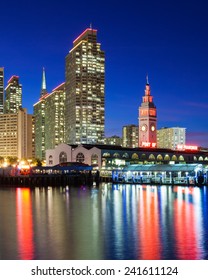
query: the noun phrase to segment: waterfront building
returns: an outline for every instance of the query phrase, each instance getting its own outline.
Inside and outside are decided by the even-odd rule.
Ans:
[[[0,67],[0,114],[3,114],[4,112],[4,68],[2,67]]]
[[[208,153],[198,150],[191,150],[192,146],[188,146],[183,150],[177,150],[154,148],[125,148],[120,146],[106,145],[89,145],[91,144],[74,145],[60,144],[54,149],[46,150],[46,165],[51,166],[58,164],[62,162],[80,162],[91,165],[96,165],[102,170],[111,172],[112,168],[124,166],[134,164],[199,164],[208,165]]]
[[[138,126],[134,125],[125,125],[127,126],[123,126],[122,131],[122,146],[125,147],[133,148],[138,147]]]
[[[158,130],[157,131],[157,144],[158,148],[176,149],[177,149],[178,145],[185,145],[186,143],[186,128],[176,127],[167,128],[169,127],[164,127]]]
[[[104,143],[105,113],[105,56],[104,51],[101,50],[101,44],[97,40],[97,30],[88,27],[84,32],[73,41],[73,48],[71,49],[66,57],[65,69],[66,89],[66,109],[65,113],[66,121],[66,126],[65,143],[75,144],[86,143],[92,144],[95,143]]]
[[[28,114],[26,109],[20,107],[17,113],[7,114],[0,114],[0,156],[5,157],[9,156],[14,157],[18,157],[19,159],[24,158],[32,158],[32,115]]]
[[[17,113],[20,107],[22,107],[22,86],[19,82],[19,77],[14,75],[9,80],[5,89],[6,94],[5,97],[4,109],[4,113],[7,114]]]
[[[110,137],[105,137],[104,140],[104,144],[107,145],[112,145],[121,146],[122,144],[122,138],[118,136],[115,135]]]
[[[157,112],[155,104],[153,102],[153,97],[151,94],[149,81],[147,76],[147,80],[145,88],[145,94],[142,98],[142,102],[140,107],[139,108],[138,121],[139,119],[139,142],[138,146],[141,147],[150,147],[155,148],[157,145],[157,131],[156,133],[157,127]]]
[[[65,83],[62,83],[53,90],[45,99],[45,149],[53,149],[59,144],[64,142],[65,130]]]

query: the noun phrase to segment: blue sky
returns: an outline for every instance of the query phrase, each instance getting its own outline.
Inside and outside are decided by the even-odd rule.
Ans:
[[[69,1],[65,0],[55,1],[26,1],[20,0],[1,3],[0,56],[0,66],[5,67],[5,84],[12,75],[18,75],[23,86],[23,106],[27,108],[29,113],[33,113],[33,104],[37,102],[40,94],[42,67],[46,68],[47,88],[49,92],[65,80],[65,58],[72,45],[73,40],[91,24],[98,32],[98,40],[106,55],[106,136],[121,135],[122,125],[138,124],[138,108],[141,103],[146,81],[146,76],[148,72],[151,90],[158,113],[158,128],[179,126],[187,128],[187,144],[194,144],[208,147],[208,82],[208,1],[197,0],[173,1],[155,0],[103,1]]]

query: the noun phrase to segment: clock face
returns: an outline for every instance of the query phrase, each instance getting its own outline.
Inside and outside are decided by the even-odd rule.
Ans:
[[[151,125],[151,131],[155,131],[155,126],[153,125]]]
[[[147,131],[147,125],[142,125],[141,130],[143,131]]]

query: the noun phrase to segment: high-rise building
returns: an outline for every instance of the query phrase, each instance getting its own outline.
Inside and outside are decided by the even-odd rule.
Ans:
[[[7,156],[18,157],[19,159],[26,158],[32,158],[32,124],[31,119],[32,121],[32,116],[27,114],[27,109],[19,107],[17,113],[7,114],[0,114],[0,156],[7,157]]]
[[[65,76],[66,78],[66,111],[65,115],[66,119],[66,127],[65,142],[71,144],[90,143],[88,144],[99,143],[104,143],[105,108],[105,57],[104,53],[101,49],[101,45],[97,41],[97,30],[88,27],[84,32],[73,41],[73,46],[66,58]]]
[[[141,98],[143,99],[140,107],[139,108],[139,118],[138,116],[139,124],[139,147],[151,147],[153,148],[157,146],[157,131],[156,133],[157,125],[157,112],[155,104],[153,102],[153,96],[151,96],[150,85],[147,76],[147,80],[145,90],[145,95]]]
[[[169,127],[165,127],[158,130],[157,131],[157,147],[160,148],[177,149],[177,145],[185,145],[186,143],[186,128],[176,127],[167,128]]]
[[[35,121],[34,129],[35,131],[35,155],[38,159],[42,160],[45,159],[45,99],[48,95],[46,87],[46,81],[45,70],[43,67],[42,78],[42,84],[40,94],[40,98],[38,102],[33,105],[33,113]]]
[[[4,68],[2,67],[0,67],[0,114],[3,114],[4,112]]]
[[[122,131],[122,146],[125,147],[135,148],[138,147],[138,126],[134,125],[125,125],[127,126],[123,126]]]
[[[4,107],[4,113],[10,113],[8,114],[17,113],[20,107],[22,107],[22,86],[19,82],[19,77],[17,76],[12,76],[9,80],[6,88],[5,89],[6,93]]]
[[[105,137],[104,140],[104,144],[106,145],[110,145],[121,146],[122,144],[122,138],[118,136],[115,135],[110,137]]]
[[[62,84],[56,87],[45,99],[45,149],[53,149],[59,144],[64,142],[65,124],[65,83],[62,83]]]

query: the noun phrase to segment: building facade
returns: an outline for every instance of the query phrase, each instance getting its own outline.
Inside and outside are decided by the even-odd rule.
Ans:
[[[126,125],[128,126],[123,126],[122,131],[122,146],[125,147],[135,148],[138,147],[138,135],[139,129],[138,131],[138,126],[134,125]]]
[[[28,115],[26,108],[20,108],[17,113],[9,114],[0,114],[0,156],[5,157],[11,156],[12,157],[18,157],[19,159],[26,158],[32,158],[33,154],[32,153],[32,115]]]
[[[17,113],[20,107],[22,107],[22,86],[19,82],[19,77],[17,76],[12,76],[9,80],[5,89],[6,94],[5,97],[4,109],[4,113],[7,114]]]
[[[2,67],[0,67],[0,114],[3,114],[4,112],[4,68]]]
[[[115,135],[110,137],[105,137],[104,140],[104,144],[107,145],[112,145],[121,146],[122,144],[122,138],[118,136]]]
[[[101,49],[101,45],[97,41],[97,30],[88,27],[77,39],[73,40],[73,46],[66,58],[65,70],[66,86],[66,109],[65,113],[66,119],[66,126],[65,143],[75,144],[86,143],[104,143],[105,113],[105,57],[104,53]]]
[[[53,149],[59,144],[64,142],[65,134],[65,83],[62,83],[62,84],[55,88],[45,99],[45,149]]]
[[[186,128],[176,127],[169,128],[165,127],[158,130],[157,131],[157,144],[158,148],[163,148],[172,149],[176,150],[178,145],[185,145],[186,143]]]
[[[157,112],[155,104],[153,102],[153,96],[151,96],[150,85],[147,76],[147,80],[145,90],[145,94],[142,98],[142,102],[140,107],[139,108],[139,118],[138,116],[139,124],[139,147],[151,147],[155,148],[157,145],[157,131],[156,133],[157,127]]]

